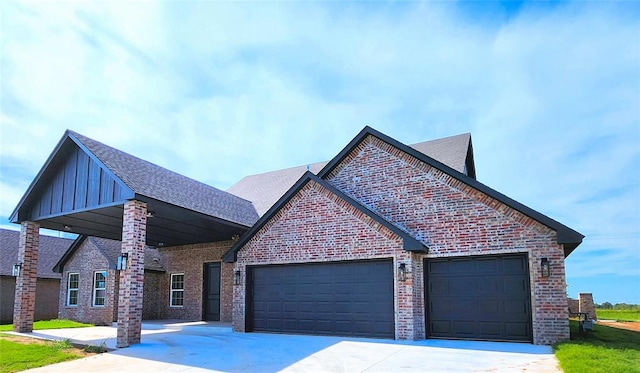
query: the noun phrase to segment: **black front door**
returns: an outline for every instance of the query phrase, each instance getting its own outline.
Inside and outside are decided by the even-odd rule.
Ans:
[[[204,284],[203,288],[204,292],[203,307],[203,319],[206,321],[220,321],[220,263],[204,263]]]

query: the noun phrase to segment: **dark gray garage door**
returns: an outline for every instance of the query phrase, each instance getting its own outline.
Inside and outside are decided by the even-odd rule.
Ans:
[[[427,316],[430,337],[487,340],[532,342],[530,293],[529,288],[528,262],[526,255],[506,255],[494,256],[436,259],[425,260],[427,292],[426,296]]]
[[[393,269],[391,260],[359,261],[295,265],[277,265],[254,267],[248,270],[250,291],[248,294],[247,331],[259,331],[308,334],[394,338]]]

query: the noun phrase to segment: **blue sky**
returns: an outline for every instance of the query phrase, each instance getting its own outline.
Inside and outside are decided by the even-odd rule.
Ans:
[[[587,235],[582,245],[566,259],[569,295],[592,291],[596,301],[640,303],[640,28],[640,5],[635,2],[246,2],[80,2],[1,2],[0,64],[0,213],[3,228],[9,226],[6,219],[67,128],[224,190],[245,175],[331,159],[367,124],[407,144],[465,132],[472,133],[478,179],[483,183]]]

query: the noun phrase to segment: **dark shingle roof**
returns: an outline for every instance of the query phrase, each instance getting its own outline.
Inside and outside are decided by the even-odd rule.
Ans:
[[[73,242],[72,239],[53,237],[52,236],[40,235],[38,257],[38,269],[37,273],[39,278],[60,278],[60,274],[53,271],[53,268],[56,263],[70,247]],[[0,229],[0,275],[5,276],[11,276],[13,265],[17,263],[19,243],[20,231]]]
[[[109,239],[90,236],[79,236],[77,240],[60,256],[61,258],[58,262],[51,266],[56,271],[62,272],[63,268],[67,261],[71,259],[75,252],[88,241],[96,247],[108,261],[110,269],[116,269],[117,259],[121,251],[121,241]],[[165,270],[161,263],[161,255],[157,249],[147,246],[145,249],[144,266],[145,270],[160,271],[164,272]]]
[[[95,155],[100,161],[136,194],[232,222],[247,226],[251,226],[259,218],[251,202],[234,195],[189,178],[96,141],[72,131],[67,132],[76,139],[89,151]]]
[[[227,191],[245,199],[252,201],[260,217],[267,212],[271,206],[293,186],[307,170],[316,175],[329,161],[294,167],[270,172],[247,176],[230,187]],[[471,135],[468,133],[440,139],[409,145],[414,149],[435,159],[460,172],[464,172],[468,150],[471,139]]]

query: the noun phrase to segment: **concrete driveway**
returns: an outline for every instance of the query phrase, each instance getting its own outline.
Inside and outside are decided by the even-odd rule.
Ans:
[[[197,322],[193,323],[143,323],[142,343],[90,357],[31,370],[31,372],[79,372],[88,371],[111,372],[194,372],[209,371],[232,372],[385,372],[560,372],[550,347],[526,344],[441,340],[401,341],[331,337],[252,333],[234,333],[229,326],[212,323]],[[91,328],[48,330],[21,335],[50,339],[70,339],[75,343],[100,345],[104,343],[109,348],[115,347],[116,328],[111,327],[95,327]]]

